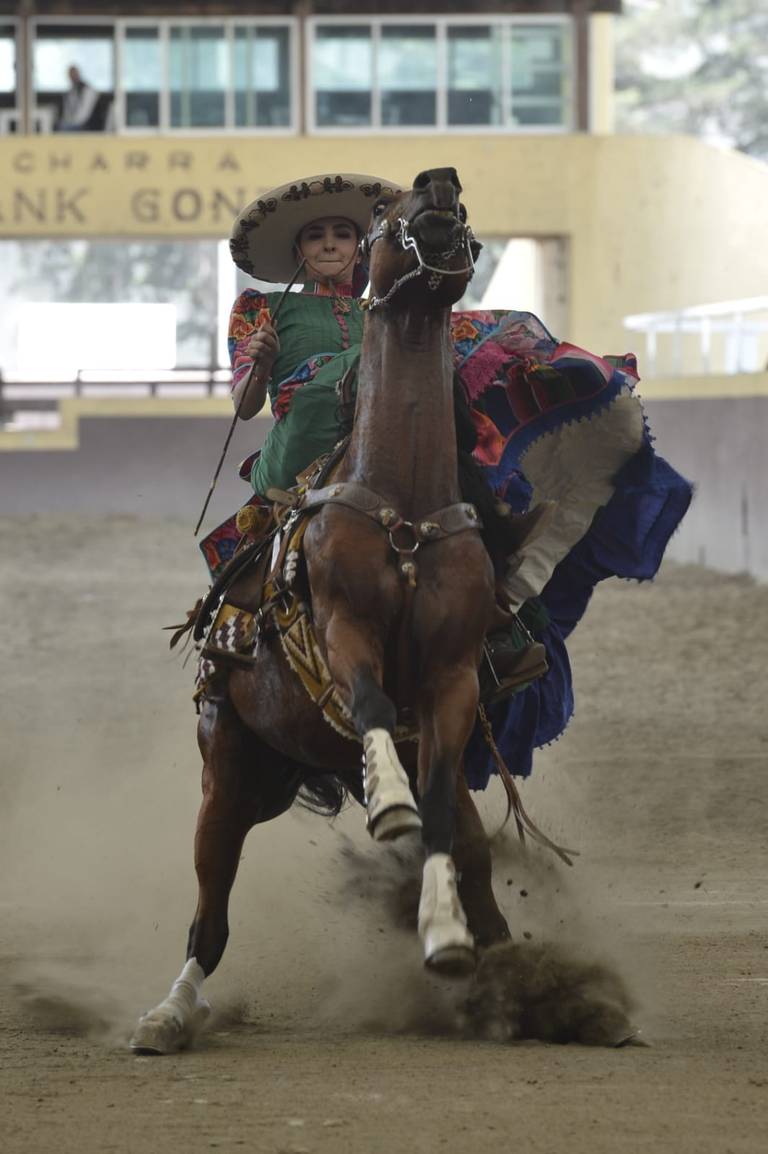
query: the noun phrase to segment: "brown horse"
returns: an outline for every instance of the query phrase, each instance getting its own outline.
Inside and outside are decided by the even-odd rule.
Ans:
[[[284,812],[313,774],[333,774],[366,806],[368,829],[377,841],[421,828],[426,857],[418,919],[426,964],[443,973],[467,973],[475,966],[475,948],[506,939],[510,932],[492,894],[489,847],[462,772],[462,758],[478,708],[478,671],[484,637],[494,614],[494,572],[479,533],[476,511],[459,500],[449,316],[472,274],[475,246],[460,199],[461,187],[454,169],[437,169],[418,174],[411,190],[375,205],[365,247],[370,263],[371,295],[362,348],[354,428],[348,450],[330,486],[310,494],[307,503],[314,507],[304,541],[315,628],[334,680],[363,745],[362,773],[359,744],[338,735],[325,721],[284,659],[279,641],[263,639],[254,669],[231,672],[225,701],[205,701],[198,729],[203,762],[203,797],[194,845],[200,897],[188,940],[187,963],[166,999],[141,1019],[131,1046],[138,1050],[163,1054],[187,1045],[208,1008],[200,989],[220,961],[228,937],[228,901],[245,837],[251,827]],[[407,703],[417,723],[418,743],[394,744],[397,707]],[[457,888],[454,857],[462,878]]]

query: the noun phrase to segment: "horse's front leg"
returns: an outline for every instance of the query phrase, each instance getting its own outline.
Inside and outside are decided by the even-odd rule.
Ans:
[[[358,621],[347,612],[334,610],[325,627],[324,634],[330,672],[363,743],[364,788],[368,830],[376,841],[392,840],[406,833],[422,829],[419,811],[406,773],[399,759],[393,739],[396,721],[396,707],[382,689],[383,665],[381,647],[371,636],[370,622]]]
[[[202,784],[203,794],[195,836],[195,864],[199,888],[197,910],[189,932],[186,963],[166,998],[141,1018],[131,1041],[131,1048],[138,1053],[165,1054],[175,1052],[190,1044],[211,1010],[202,993],[204,980],[215,970],[223,954],[228,936],[228,904],[246,834],[254,825],[278,815],[292,804],[301,780],[291,772],[275,773],[269,751],[244,725],[230,704],[206,702],[200,719],[199,739],[204,761]]]
[[[473,666],[459,666],[438,673],[431,678],[420,703],[419,787],[426,859],[424,867],[418,924],[427,966],[447,974],[466,974],[476,967],[475,946],[459,896],[453,855],[457,806],[457,785],[464,749],[472,731],[479,695],[477,673]]]

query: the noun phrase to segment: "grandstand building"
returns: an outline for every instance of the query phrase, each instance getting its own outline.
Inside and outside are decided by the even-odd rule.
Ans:
[[[698,500],[673,543],[672,555],[768,575],[764,420],[768,391],[768,166],[689,137],[617,135],[613,115],[613,34],[622,9],[618,0],[281,0],[254,3],[184,0],[0,0],[0,453],[0,483],[15,512],[73,508],[189,514],[190,491],[204,491],[211,454],[231,420],[225,340],[229,307],[241,283],[224,243],[238,209],[275,184],[322,171],[372,172],[406,183],[427,166],[456,166],[473,228],[485,246],[467,305],[532,309],[556,335],[600,353],[637,352],[660,447],[698,483]],[[63,115],[73,66],[89,87],[85,121],[72,127]],[[164,396],[184,368],[186,383],[201,382],[199,400]],[[236,433],[243,450],[258,442],[258,421]],[[218,498],[225,512],[238,500],[235,480]],[[28,415],[18,407],[38,403],[58,410]],[[143,389],[144,399],[113,395],[119,390]]]
[[[452,164],[459,170],[475,232],[490,243],[472,303],[519,305],[540,312],[553,330],[605,352],[626,346],[625,317],[756,295],[766,283],[768,256],[754,245],[755,228],[763,229],[766,171],[756,163],[685,138],[620,137],[613,133],[612,33],[621,5],[617,0],[419,0],[277,0],[255,4],[161,0],[116,2],[0,1],[0,238],[132,238],[197,241],[224,238],[239,207],[276,183],[322,170],[371,171],[406,182],[425,166]],[[96,93],[88,122],[78,131],[63,131],[61,112],[72,65]],[[234,275],[219,262],[222,297],[235,288]]]

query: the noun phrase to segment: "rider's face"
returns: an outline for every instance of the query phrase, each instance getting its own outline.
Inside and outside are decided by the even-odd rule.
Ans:
[[[301,254],[307,260],[306,271],[321,280],[337,283],[351,280],[358,255],[358,236],[356,226],[344,217],[327,217],[313,221],[302,229],[297,239],[297,246]]]

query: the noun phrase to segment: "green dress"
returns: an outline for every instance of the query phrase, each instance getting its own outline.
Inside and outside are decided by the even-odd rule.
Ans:
[[[299,293],[290,293],[283,302],[276,325],[280,346],[268,387],[275,422],[260,452],[253,457],[249,475],[254,491],[262,496],[271,487],[286,489],[296,484],[296,476],[321,455],[330,451],[338,440],[340,427],[338,385],[348,369],[359,361],[364,315],[358,300],[352,296],[350,286],[339,286],[335,296],[324,295],[312,281]],[[259,324],[270,318],[283,294],[246,290],[235,303],[230,321],[229,344],[234,386],[247,375],[252,363],[244,350]]]

